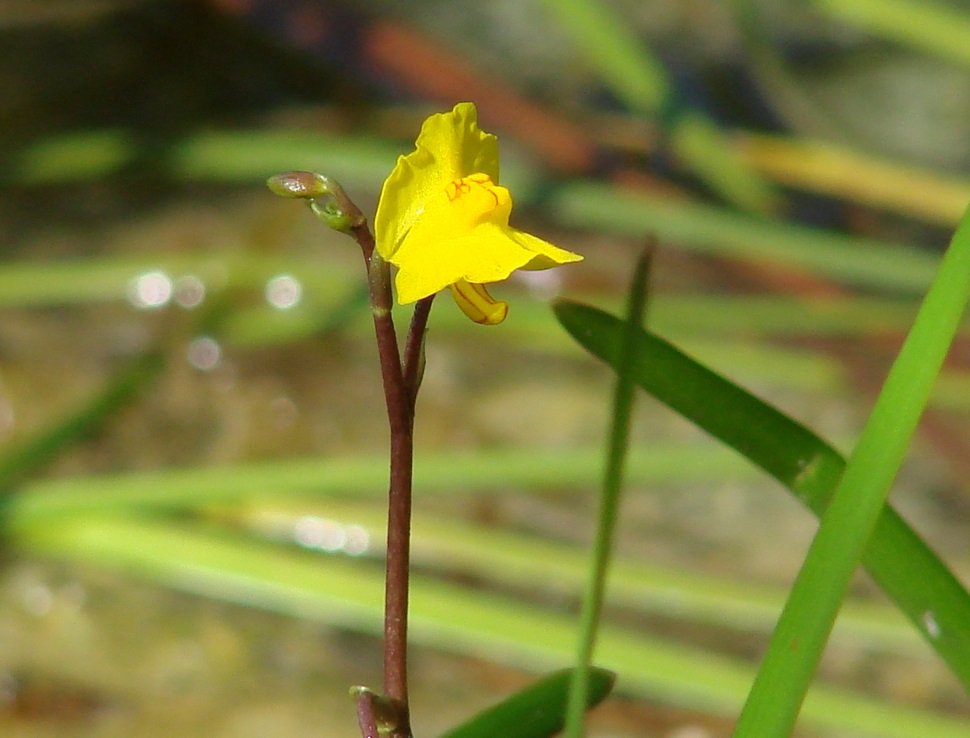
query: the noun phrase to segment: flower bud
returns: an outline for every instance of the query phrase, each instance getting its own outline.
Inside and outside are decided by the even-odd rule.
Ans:
[[[322,205],[314,200],[310,200],[308,204],[312,212],[325,224],[332,229],[344,233],[349,233],[354,225],[354,219],[334,202],[328,202]]]
[[[269,177],[266,183],[269,189],[275,194],[283,197],[313,199],[331,194],[330,182],[325,176],[305,171],[291,171]]]

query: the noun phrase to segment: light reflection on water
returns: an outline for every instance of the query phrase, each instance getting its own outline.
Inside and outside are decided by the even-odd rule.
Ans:
[[[293,526],[293,536],[295,541],[303,547],[330,552],[341,552],[353,556],[365,554],[369,547],[369,534],[363,527],[356,525],[345,525],[334,520],[326,519],[311,515],[298,518]]]
[[[152,270],[141,274],[131,280],[128,289],[128,298],[131,304],[139,309],[157,309],[165,306],[173,301],[182,308],[191,309],[198,307],[203,303],[206,295],[206,286],[204,281],[196,275],[188,274],[173,280],[168,274],[160,270]]]
[[[293,308],[300,302],[302,295],[302,285],[294,276],[287,274],[282,274],[273,277],[267,281],[265,291],[265,299],[273,307],[282,310]]]
[[[196,308],[201,305],[205,298],[206,292],[206,287],[204,282],[198,277],[194,275],[184,275],[176,280],[174,286],[174,298],[176,303],[181,307],[188,309]]]
[[[173,284],[171,278],[164,271],[154,270],[142,274],[134,278],[129,286],[128,295],[129,300],[137,309],[156,309],[164,306],[171,300],[173,293]]]
[[[207,336],[201,336],[192,340],[189,344],[187,350],[187,359],[192,366],[201,371],[210,371],[218,366],[220,362],[222,354],[222,350],[220,345],[214,338]]]

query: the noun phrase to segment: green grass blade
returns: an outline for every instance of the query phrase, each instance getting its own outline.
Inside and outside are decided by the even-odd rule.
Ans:
[[[605,84],[628,109],[640,115],[669,117],[669,136],[674,154],[689,169],[725,199],[747,210],[766,213],[775,210],[778,203],[776,194],[767,181],[749,169],[738,155],[734,145],[711,118],[697,110],[673,110],[683,105],[671,99],[668,77],[663,65],[650,51],[645,42],[609,3],[598,0],[553,0],[545,3],[548,14],[567,34],[576,45],[580,54],[601,76]]]
[[[296,616],[376,635],[382,631],[383,570],[380,566],[346,557],[311,555],[253,541],[204,526],[106,515],[80,515],[55,526],[29,526],[16,531],[11,539],[21,550],[119,569],[181,590]],[[486,658],[533,671],[560,667],[571,660],[575,642],[575,618],[480,590],[470,597],[468,588],[416,574],[412,581],[411,628],[413,642],[448,651]],[[623,675],[619,685],[625,694],[653,699],[728,716],[739,708],[754,676],[752,667],[740,662],[613,626],[605,626],[599,636],[598,659],[604,667]],[[841,690],[815,686],[803,711],[806,723],[819,729],[879,738],[966,738],[970,725],[967,720],[880,701]]]
[[[692,173],[725,201],[753,213],[770,214],[779,210],[781,199],[771,183],[748,166],[739,153],[736,144],[716,122],[705,113],[693,109],[680,114],[670,125],[670,139],[672,152]]]
[[[547,11],[568,34],[592,66],[597,69],[613,92],[632,110],[641,114],[658,114],[667,101],[669,88],[666,72],[660,63],[622,20],[606,4],[592,0],[552,0],[544,3]]]
[[[649,246],[638,259],[629,291],[625,328],[616,356],[616,376],[608,442],[608,450],[597,518],[597,524],[587,584],[582,605],[578,654],[569,689],[564,736],[578,738],[583,736],[589,677],[598,630],[613,547],[614,535],[623,485],[635,388],[633,373],[638,345],[637,336],[642,328],[646,308],[647,288],[653,251]]]
[[[614,233],[637,238],[656,237],[659,241],[703,253],[764,263],[769,262],[800,268],[845,282],[917,295],[925,291],[936,271],[937,261],[933,254],[908,246],[871,239],[847,236],[814,228],[764,220],[708,205],[676,201],[666,197],[622,189],[612,185],[588,181],[567,183],[551,195],[550,205],[555,217],[564,224],[603,233]]]
[[[668,342],[648,331],[640,331],[641,348],[637,355],[636,376],[638,385],[712,435],[740,452],[806,501],[820,496],[818,490],[830,489],[841,474],[844,463],[837,452],[808,429],[740,387],[695,361]],[[570,334],[586,349],[612,366],[616,343],[621,340],[622,321],[598,309],[567,301],[559,301],[553,306],[558,319]]]
[[[93,259],[68,259],[9,262],[0,265],[0,307],[39,307],[113,301],[126,299],[132,280],[145,272],[162,271],[172,277],[191,273],[209,284],[220,285],[227,289],[261,287],[269,276],[293,271],[303,283],[345,286],[346,280],[323,275],[315,262],[256,252],[224,251],[215,259],[212,254],[157,254],[150,256],[115,256]]]
[[[898,355],[825,513],[782,613],[754,685],[734,731],[739,738],[783,738],[791,733],[854,570],[872,533],[970,297],[970,214],[968,210],[948,249],[911,330]],[[931,642],[939,637],[941,627],[932,607],[924,603]],[[970,622],[963,622],[957,629],[970,640]]]
[[[242,251],[225,251],[214,254],[191,255],[157,254],[147,258],[117,255],[101,258],[7,261],[0,265],[0,307],[41,307],[112,302],[125,299],[132,280],[144,272],[160,270],[174,276],[190,273],[210,283],[211,289],[259,289],[269,277],[285,271],[297,277],[310,293],[350,295],[360,286],[357,265],[333,264],[329,270],[321,270],[317,259],[291,255],[287,257]],[[707,294],[658,294],[656,329],[665,334],[731,334],[741,324],[746,332],[792,335],[869,335],[873,332],[904,332],[916,311],[916,301],[850,295],[806,300],[793,296],[755,295],[719,295]],[[536,332],[542,334],[543,345],[562,335],[559,330],[550,331],[546,302],[523,299],[508,322],[510,328],[534,340]],[[444,311],[436,317],[435,326],[455,332],[468,325],[467,319],[457,311]],[[246,333],[233,318],[233,333]],[[360,326],[370,329],[366,314]],[[275,309],[262,307],[268,313]]]
[[[954,62],[970,66],[970,13],[958,4],[935,2],[931,0],[814,0],[814,5],[822,12],[834,18],[860,27],[871,33]]]
[[[488,526],[424,514],[414,521],[411,540],[412,561],[424,571],[444,570],[479,581],[539,593],[546,593],[553,598],[568,597],[581,588],[588,577],[588,552],[576,546]],[[651,562],[615,557],[610,566],[607,602],[633,612],[751,633],[770,634],[787,597],[787,588]],[[216,511],[259,537],[292,544],[297,524],[309,516],[349,524],[366,531],[378,556],[387,514],[378,501],[281,499],[248,505],[244,502]],[[895,608],[885,602],[851,601],[844,605],[832,636],[843,645],[875,652],[912,656],[926,656],[922,640]]]
[[[777,479],[817,515],[821,516],[844,468],[844,460],[832,447],[799,423],[690,358],[664,340],[648,332],[642,332],[636,380],[643,389],[736,450]],[[863,564],[872,577],[930,643],[966,688],[970,691],[970,597],[959,581],[889,504],[883,508],[863,557]],[[554,307],[558,318],[570,334],[591,353],[609,363],[623,329],[623,321],[591,307],[561,301]],[[936,618],[929,625],[925,615],[932,612]]]
[[[325,172],[351,190],[378,191],[387,174],[389,163],[409,148],[402,142],[364,135],[330,135],[289,129],[219,130],[198,132],[174,141],[162,150],[148,150],[127,132],[109,129],[77,132],[46,137],[18,151],[9,152],[9,163],[0,174],[0,186],[62,186],[117,174],[126,168],[150,160],[154,170],[171,178],[205,182],[219,182],[251,186],[274,173],[298,168]],[[524,203],[536,190],[537,176],[533,168],[511,156],[503,170],[503,182],[519,193],[519,201]]]
[[[0,508],[9,526],[55,523],[82,513],[130,511],[138,509],[196,509],[202,506],[246,500],[301,496],[319,497],[334,496],[377,499],[387,494],[383,455],[362,455],[354,457],[301,459],[70,478],[37,480],[23,486],[16,495],[0,498]],[[422,455],[415,465],[415,487],[419,495],[450,494],[480,490],[523,489],[552,493],[598,486],[602,453],[600,448],[546,449],[490,449],[461,455],[450,452]],[[752,478],[755,472],[731,451],[679,444],[665,445],[654,444],[636,449],[629,460],[628,475],[632,483],[694,482]]]
[[[291,130],[257,130],[253,131],[215,131],[196,134],[177,141],[167,153],[165,163],[167,171],[173,175],[191,180],[251,183],[257,174],[268,176],[272,173],[297,169],[326,172],[327,176],[361,189],[376,190],[387,176],[388,166],[401,152],[402,146],[396,142],[360,136],[330,136]]]
[[[138,143],[134,136],[122,130],[107,129],[103,130],[78,131],[58,136],[47,137],[17,153],[0,177],[0,183],[6,184],[12,182],[27,186],[54,185],[97,179],[114,174],[135,159],[138,151]]]
[[[445,732],[439,738],[495,738],[499,736],[510,738],[548,738],[562,730],[568,687],[574,675],[570,670],[561,670],[548,675],[536,683],[518,692],[499,703],[488,708],[468,721]],[[588,692],[587,709],[601,702],[609,693],[615,681],[615,674],[605,669],[590,668],[587,676]]]
[[[130,401],[156,377],[164,366],[163,356],[154,352],[150,352],[137,357],[80,407],[55,421],[50,427],[39,432],[0,455],[0,494],[9,493],[11,487],[52,459],[67,446],[83,438],[107,420],[119,409]]]
[[[358,136],[329,136],[292,130],[234,130],[197,133],[178,140],[158,153],[157,168],[170,176],[192,180],[246,183],[261,181],[270,174],[298,167],[327,172],[329,176],[362,188],[379,188],[387,173],[388,164],[401,152],[401,144],[381,139]],[[153,152],[146,152],[129,133],[110,129],[78,132],[44,138],[15,154],[0,180],[0,184],[37,185],[64,185],[112,174]]]

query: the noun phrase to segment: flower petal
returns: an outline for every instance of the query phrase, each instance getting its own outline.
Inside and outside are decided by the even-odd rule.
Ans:
[[[458,103],[451,112],[432,115],[426,119],[416,142],[416,150],[406,156],[401,156],[383,186],[375,218],[375,233],[377,250],[387,260],[391,260],[407,234],[424,210],[428,202],[450,182],[477,173],[484,173],[494,182],[498,181],[499,170],[497,138],[484,132],[477,125],[477,109],[473,103]]]
[[[537,237],[525,232],[510,228],[510,236],[524,248],[534,253],[531,260],[520,268],[527,270],[542,270],[568,263],[578,262],[584,260],[581,255],[559,248]]]
[[[426,201],[427,205],[390,259],[399,269],[396,280],[399,303],[406,304],[434,293],[459,280],[477,283],[489,283],[504,280],[519,268],[542,269],[583,258],[535,237],[507,226],[513,203],[507,189],[497,186],[484,174],[475,174],[449,183],[441,191]]]
[[[395,256],[395,263],[400,266],[395,280],[398,292],[398,301],[403,305],[434,293],[461,279],[477,283],[497,282],[508,278],[511,273],[527,264],[537,255],[527,250],[508,235],[511,229],[486,222],[468,231],[468,235],[456,238],[436,238],[433,230],[411,231]]]

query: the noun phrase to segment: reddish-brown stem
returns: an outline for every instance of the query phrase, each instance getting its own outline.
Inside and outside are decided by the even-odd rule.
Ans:
[[[418,301],[415,305],[404,350],[403,365],[404,384],[409,396],[413,424],[414,405],[424,370],[424,342],[426,330],[434,295],[428,297]]]
[[[351,233],[361,248],[368,272],[370,267],[370,262],[375,246],[374,238],[367,224],[366,220],[351,226]],[[390,308],[391,300],[390,292],[386,296],[386,303]],[[372,291],[370,299],[374,300],[374,295]]]
[[[407,630],[413,439],[413,403],[416,387],[406,383],[391,312],[392,303],[389,266],[374,249],[373,238],[365,224],[353,228],[367,263],[371,305],[383,381],[390,431],[390,472],[386,559],[384,638],[384,695],[395,703],[401,711],[396,727],[390,735],[394,738],[410,738],[407,675]],[[423,323],[421,334],[416,340],[423,338]]]
[[[423,340],[432,298],[426,298],[416,305],[405,349],[405,362],[403,366],[391,313],[392,297],[389,266],[375,249],[375,240],[362,213],[337,183],[322,175],[296,171],[274,176],[267,181],[269,188],[278,195],[306,199],[313,212],[331,227],[354,236],[361,248],[367,271],[372,311],[390,429],[390,466],[384,626],[384,676],[383,695],[376,696],[366,690],[358,692],[356,698],[360,726],[364,738],[376,738],[378,730],[375,714],[380,705],[381,722],[390,738],[411,738],[409,715],[407,675],[407,630],[413,449],[413,415],[416,396],[421,377]],[[317,198],[330,198],[326,205],[320,207]]]
[[[407,683],[407,628],[412,461],[413,446],[410,426],[400,436],[391,438],[391,470],[388,518],[385,594],[384,649],[384,693],[399,703],[404,714],[400,730],[393,735],[409,736],[407,713],[408,698]]]

